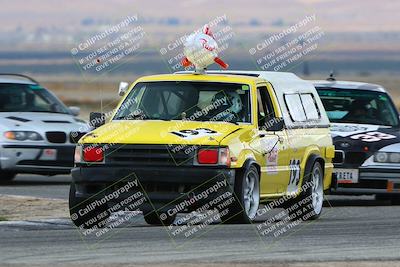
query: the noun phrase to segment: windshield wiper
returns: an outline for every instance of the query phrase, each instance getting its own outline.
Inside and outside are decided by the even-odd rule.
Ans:
[[[136,120],[140,119],[141,120],[146,119],[146,115],[142,114],[133,114],[126,116],[122,116],[114,118],[116,120]]]
[[[239,124],[238,122],[230,121],[222,121],[224,122],[231,123],[236,125],[240,125]]]
[[[69,114],[71,113],[64,112],[50,111],[17,111],[20,112],[27,112],[42,113],[49,113],[64,114]]]

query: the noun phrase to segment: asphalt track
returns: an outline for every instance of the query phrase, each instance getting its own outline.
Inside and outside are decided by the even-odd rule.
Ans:
[[[132,215],[127,222],[98,237],[91,234],[86,235],[71,225],[68,219],[26,222],[0,222],[0,265],[12,266],[24,264],[28,266],[39,265],[49,266],[70,264],[79,266],[99,264],[104,265],[149,264],[179,265],[184,264],[246,264],[251,263],[265,265],[273,263],[346,261],[344,262],[389,260],[392,266],[400,266],[400,206],[391,206],[385,202],[378,202],[370,197],[335,197],[325,202],[324,214],[316,221],[302,223],[279,235],[264,235],[257,229],[268,217],[260,218],[259,222],[251,225],[227,225],[213,224],[202,227],[199,231],[188,237],[181,235],[173,236],[173,231],[183,226],[176,226],[171,229],[146,225],[141,215]],[[31,195],[66,198],[69,177],[54,178],[59,182],[52,182],[45,178],[36,177],[33,183],[28,176],[17,178],[15,183],[0,188],[0,194],[26,194],[30,191]],[[199,228],[195,225],[187,229]],[[40,185],[46,181],[51,184]]]

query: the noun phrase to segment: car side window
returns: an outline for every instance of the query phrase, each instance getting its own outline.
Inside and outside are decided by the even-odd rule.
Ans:
[[[265,86],[261,86],[257,88],[257,92],[258,112],[258,121],[259,127],[263,127],[267,122],[275,117],[275,115],[271,99],[268,93],[267,87]]]
[[[297,94],[286,94],[284,95],[286,104],[292,121],[297,122],[303,122],[307,120],[304,108],[303,107],[301,99],[299,94],[295,93]]]
[[[301,99],[305,112],[305,113],[307,120],[316,120],[320,119],[321,115],[319,110],[317,106],[314,98],[312,94],[308,93],[306,94],[302,94],[300,95]]]

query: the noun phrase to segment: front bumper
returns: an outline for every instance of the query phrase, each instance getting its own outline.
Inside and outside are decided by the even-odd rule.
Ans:
[[[205,190],[217,184],[221,186],[219,193],[223,191],[232,190],[235,179],[235,170],[226,168],[216,167],[179,166],[169,167],[154,166],[128,167],[103,166],[92,164],[94,165],[77,167],[72,170],[72,179],[76,189],[76,197],[90,200],[101,199],[117,190],[125,185],[130,181],[139,180],[138,187],[126,194],[122,194],[110,202],[114,203],[126,198],[138,191],[142,191],[148,201],[139,209],[144,210],[150,210],[154,208],[161,210],[166,210],[174,206],[176,202],[180,202],[191,198]],[[193,209],[205,203],[201,201],[193,205]],[[207,200],[216,196],[214,194],[210,194]]]
[[[370,167],[359,167],[359,176],[358,183],[350,183],[338,184],[337,179],[333,179],[334,183],[332,184],[331,193],[336,194],[355,194],[359,195],[370,194],[400,194],[400,169],[396,168]]]
[[[74,162],[74,153],[75,145],[38,145],[6,144],[2,144],[0,151],[0,165],[2,170],[18,173],[44,174],[48,175],[63,174],[68,174],[73,166]],[[56,150],[56,154],[54,158],[50,158],[44,154],[47,149]]]

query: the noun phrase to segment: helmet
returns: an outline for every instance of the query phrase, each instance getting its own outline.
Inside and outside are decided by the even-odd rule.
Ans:
[[[218,112],[222,112],[223,111],[228,110],[233,113],[238,113],[242,110],[243,106],[241,99],[238,93],[234,92],[230,92],[226,93],[222,92],[220,92],[213,96],[212,103],[216,104],[216,105]]]
[[[228,94],[230,99],[231,107],[229,108],[232,112],[237,114],[242,111],[243,105],[242,101],[238,93],[234,92],[229,92]]]

